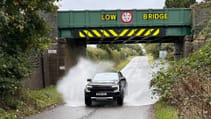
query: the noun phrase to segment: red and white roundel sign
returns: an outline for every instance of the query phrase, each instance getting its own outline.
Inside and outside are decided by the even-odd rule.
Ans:
[[[131,23],[133,19],[133,13],[130,11],[124,11],[122,12],[120,18],[121,16],[121,21],[124,23]]]

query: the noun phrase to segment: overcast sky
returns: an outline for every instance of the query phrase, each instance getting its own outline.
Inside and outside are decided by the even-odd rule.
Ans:
[[[151,9],[149,8],[156,9],[163,8],[164,6],[165,0],[63,0],[59,3],[60,9],[61,10],[88,10],[111,9]],[[197,0],[199,2],[203,0]]]

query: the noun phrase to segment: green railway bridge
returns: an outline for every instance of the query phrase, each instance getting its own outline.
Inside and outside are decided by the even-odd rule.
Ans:
[[[105,44],[138,43],[173,43],[184,38],[186,35],[191,36],[191,23],[192,25],[191,9],[150,9],[148,10],[111,10],[89,11],[58,11],[58,24],[59,38],[69,40],[76,39],[84,42],[87,44],[97,44],[101,43]]]
[[[119,44],[126,43],[124,44],[147,43],[175,43],[175,60],[179,59],[184,56],[185,45],[184,45],[189,37],[191,42],[192,30],[192,9],[181,9],[166,9],[132,10],[103,10],[95,11],[97,10],[85,11],[58,11],[56,15],[44,16],[48,21],[55,28],[52,28],[55,32],[53,37],[55,37],[58,30],[58,42],[53,44],[51,48],[49,48],[42,61],[42,68],[37,68],[32,78],[28,83],[28,87],[35,88],[40,87],[43,81],[43,87],[52,84],[56,84],[57,80],[61,77],[72,67],[77,63],[78,59],[81,55],[86,55],[86,44]],[[36,78],[41,76],[43,78]],[[43,80],[36,80],[41,79]]]
[[[28,87],[33,88],[45,87],[49,85],[54,84],[72,67],[77,63],[78,59],[81,55],[86,55],[86,48],[87,44],[120,44],[125,43],[125,44],[148,43],[175,43],[175,60],[178,60],[184,56],[188,53],[188,48],[187,46],[191,44],[193,34],[192,29],[194,29],[194,33],[201,29],[201,27],[196,25],[205,19],[209,18],[210,9],[199,9],[173,8],[171,9],[156,9],[140,10],[136,9],[128,10],[95,10],[73,11],[58,11],[57,14],[44,14],[43,16],[52,26],[52,39],[57,39],[54,37],[58,37],[58,40],[53,40],[52,46],[44,54],[42,59],[41,64],[34,72],[32,78],[28,82]]]
[[[138,9],[130,10],[96,10],[74,11],[58,11],[57,21],[58,35],[59,40],[63,41],[65,39],[70,48],[79,48],[76,50],[84,50],[81,52],[85,52],[83,47],[86,47],[86,44],[121,44],[150,43],[175,43],[175,60],[178,60],[183,57],[184,53],[184,45],[186,37],[188,36],[188,39],[191,39],[192,33],[192,14],[191,9],[181,8],[173,8],[169,9],[159,9],[137,10]]]

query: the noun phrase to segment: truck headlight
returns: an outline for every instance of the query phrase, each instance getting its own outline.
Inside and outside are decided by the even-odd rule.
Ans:
[[[119,92],[119,85],[113,85],[112,87],[114,90],[114,92]]]
[[[93,88],[92,87],[91,85],[87,85],[86,88],[86,92],[91,92],[89,91]]]

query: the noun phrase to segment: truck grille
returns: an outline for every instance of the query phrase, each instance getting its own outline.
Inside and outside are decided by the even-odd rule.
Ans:
[[[112,88],[112,86],[94,86],[89,90],[92,91],[96,92],[99,91],[113,91],[117,89],[118,88]]]

